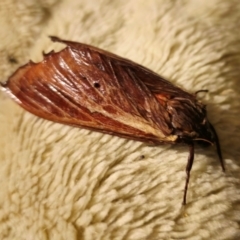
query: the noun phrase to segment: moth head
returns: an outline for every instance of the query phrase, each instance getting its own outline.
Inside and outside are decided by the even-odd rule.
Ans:
[[[195,142],[196,142],[202,146],[206,147],[208,146],[215,145],[221,166],[222,166],[223,171],[225,171],[224,163],[222,158],[221,149],[217,133],[211,123],[207,120],[206,116],[205,114],[204,120],[200,122],[197,124],[193,124],[192,127],[191,131],[178,131],[180,130],[175,131],[175,134],[178,135],[179,141],[188,144]]]
[[[199,129],[197,129],[197,133],[194,139],[194,141],[197,141],[200,145],[204,146],[208,147],[206,146],[214,145],[216,141],[216,134],[215,129],[213,132],[213,128],[209,121],[208,122],[207,118],[204,118],[203,122],[199,125]]]
[[[199,144],[203,146],[216,145],[217,152],[221,166],[224,172],[225,170],[224,164],[222,156],[221,149],[218,136],[214,128],[210,122],[205,118],[202,125],[202,131],[199,132],[199,137],[197,137],[194,139],[193,140],[198,142]]]
[[[196,100],[189,99],[183,98],[174,98],[169,100],[167,104],[168,108],[167,109],[169,113],[171,119],[171,123],[174,130],[174,134],[178,136],[179,140],[186,143],[196,141],[202,145],[207,146],[215,144],[216,135],[213,131],[211,126],[206,116],[207,114],[206,110],[206,106],[200,102]]]

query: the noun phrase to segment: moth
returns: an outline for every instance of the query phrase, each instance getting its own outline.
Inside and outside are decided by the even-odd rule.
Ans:
[[[190,174],[194,159],[194,147],[196,142],[205,145],[216,145],[217,152],[222,169],[225,170],[218,137],[216,131],[207,118],[206,106],[197,99],[195,94],[191,94],[174,85],[152,71],[134,62],[98,48],[86,44],[64,40],[54,36],[50,37],[53,42],[59,42],[67,45],[63,50],[56,52],[43,53],[44,58],[41,62],[35,63],[31,61],[17,70],[6,82],[1,84],[3,89],[21,106],[29,112],[42,118],[61,123],[84,128],[156,145],[167,144],[185,144],[189,146],[189,154],[186,169],[186,179],[183,198],[183,204],[185,205]]]

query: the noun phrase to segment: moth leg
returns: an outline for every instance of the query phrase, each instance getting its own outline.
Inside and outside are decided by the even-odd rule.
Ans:
[[[201,90],[196,91],[194,95],[195,95],[196,98],[197,96],[197,94],[201,92],[205,92],[205,93],[209,91],[205,89],[201,89]]]
[[[222,157],[221,149],[218,136],[216,131],[214,127],[213,127],[211,123],[209,123],[209,125],[214,135],[216,144],[217,152],[219,159],[222,169],[223,172],[225,172],[225,168],[224,161]]]
[[[192,167],[194,159],[194,145],[193,143],[189,143],[189,153],[188,160],[186,168],[186,179],[184,192],[183,203],[181,204],[186,205],[186,201],[188,186],[190,178],[190,174]]]

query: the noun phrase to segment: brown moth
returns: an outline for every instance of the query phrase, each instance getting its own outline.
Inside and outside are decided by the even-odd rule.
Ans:
[[[194,157],[194,143],[198,142],[206,145],[216,144],[217,151],[223,171],[225,170],[217,134],[207,118],[205,105],[196,99],[196,94],[191,94],[174,85],[152,71],[136,63],[95,47],[81,43],[62,40],[56,37],[51,37],[51,41],[63,43],[68,46],[61,51],[44,54],[44,59],[39,63],[30,62],[17,70],[2,87],[18,104],[28,111],[38,116],[52,121],[102,132],[158,145],[183,143],[189,145],[189,155],[186,170],[186,180],[183,200],[183,204],[186,204],[187,189]]]

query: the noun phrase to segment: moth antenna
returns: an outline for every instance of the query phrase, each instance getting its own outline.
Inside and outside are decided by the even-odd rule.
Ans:
[[[219,139],[217,133],[212,125],[212,124],[209,123],[209,125],[214,135],[216,144],[217,152],[219,159],[223,172],[225,172],[225,168],[224,163],[222,156],[221,148],[220,146]]]

